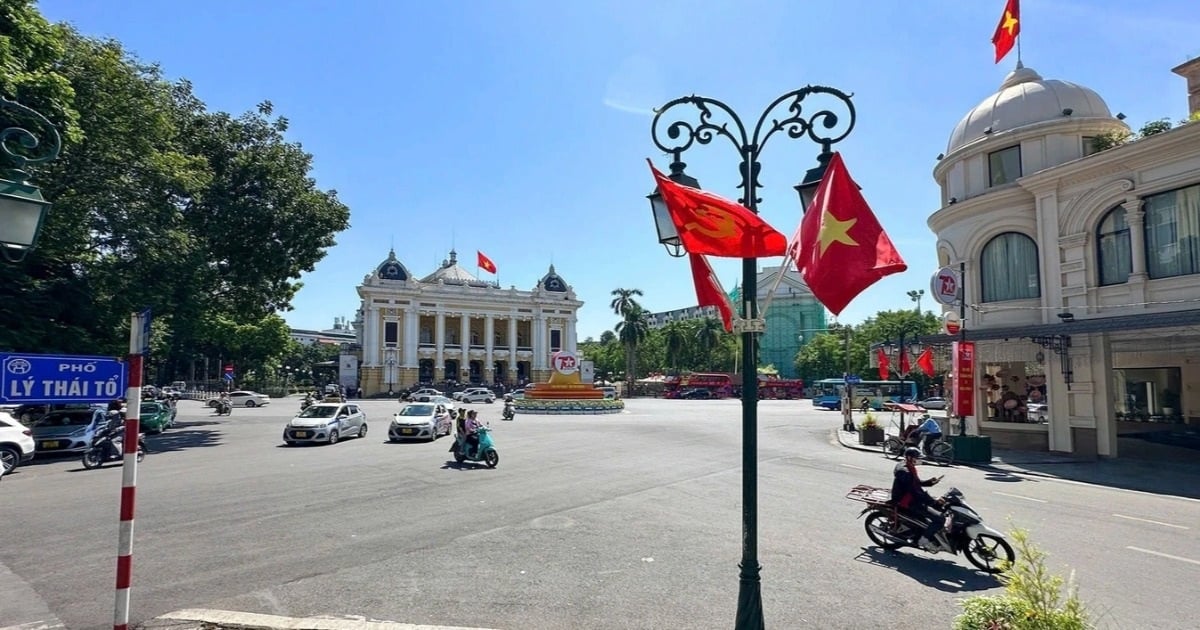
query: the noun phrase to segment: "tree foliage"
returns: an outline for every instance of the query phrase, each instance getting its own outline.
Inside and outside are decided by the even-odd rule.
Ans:
[[[0,350],[119,355],[125,351],[130,313],[150,306],[155,316],[153,359],[162,379],[185,374],[198,356],[220,356],[253,370],[286,352],[287,328],[276,313],[289,309],[302,273],[312,270],[349,221],[349,211],[333,191],[321,191],[311,177],[312,156],[286,137],[287,119],[275,115],[269,101],[240,116],[208,110],[187,81],[167,81],[158,67],[138,61],[117,42],[84,36],[66,25],[50,25],[27,0],[0,0],[0,64],[0,92],[38,110],[63,132],[63,155],[34,172],[34,181],[53,204],[38,244],[22,264],[0,266],[0,299],[12,306],[0,314]]]

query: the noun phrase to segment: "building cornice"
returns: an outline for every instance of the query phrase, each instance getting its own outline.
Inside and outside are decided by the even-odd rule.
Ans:
[[[1052,135],[1097,135],[1108,132],[1122,130],[1129,131],[1128,125],[1113,118],[1092,117],[1055,120],[1041,122],[983,137],[944,156],[935,166],[933,173],[935,181],[940,185],[944,185],[944,176],[952,166],[978,155],[984,154],[1031,139],[1041,138]]]
[[[992,213],[999,207],[1015,208],[1019,206],[1033,206],[1034,199],[1028,190],[1016,184],[1007,184],[988,193],[976,196],[966,200],[947,205],[931,214],[927,220],[927,225],[935,234],[939,234],[950,226],[981,213]]]
[[[1190,123],[1176,128],[1059,165],[1047,168],[1019,179],[1018,183],[1027,189],[1044,188],[1053,186],[1066,187],[1118,175],[1141,171],[1177,161],[1181,149],[1193,152],[1200,141],[1200,124]]]

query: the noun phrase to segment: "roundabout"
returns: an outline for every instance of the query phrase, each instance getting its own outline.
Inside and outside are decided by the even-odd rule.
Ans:
[[[545,383],[527,386],[525,390],[525,397],[514,402],[514,408],[518,413],[535,414],[606,414],[619,413],[624,410],[624,401],[604,399],[604,392],[592,385],[589,366],[589,375],[585,382],[581,374],[582,361],[572,352],[563,351],[553,354],[550,362],[552,370],[549,380]]]

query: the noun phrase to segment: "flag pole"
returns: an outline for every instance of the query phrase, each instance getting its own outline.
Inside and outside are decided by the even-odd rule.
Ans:
[[[1018,67],[1022,67],[1021,48],[1021,36],[1018,32],[1018,34],[1015,38],[1016,42],[1017,54],[1017,63]]]
[[[779,273],[771,289],[768,293],[765,301],[760,311],[759,315],[765,322],[766,315],[773,300],[777,289],[781,283],[784,276],[790,268],[791,258],[790,254],[791,250],[789,247],[788,253],[784,257],[784,261]]]

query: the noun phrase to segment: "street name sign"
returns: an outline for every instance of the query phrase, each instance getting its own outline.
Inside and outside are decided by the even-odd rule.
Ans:
[[[80,403],[107,402],[124,396],[127,382],[127,370],[124,362],[110,357],[0,353],[0,403],[15,404],[38,403]]]

